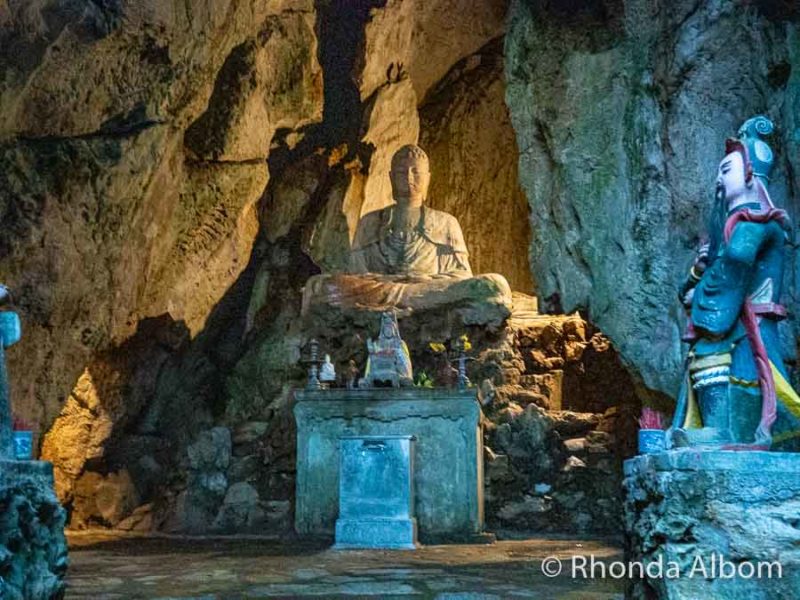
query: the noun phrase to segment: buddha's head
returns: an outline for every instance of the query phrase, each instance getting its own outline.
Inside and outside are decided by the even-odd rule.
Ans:
[[[395,152],[392,158],[390,175],[393,197],[398,204],[405,204],[411,206],[420,206],[426,198],[430,181],[429,161],[427,155],[418,145],[405,145]]]

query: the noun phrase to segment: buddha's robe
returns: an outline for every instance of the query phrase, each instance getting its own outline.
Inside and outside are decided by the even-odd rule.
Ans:
[[[468,260],[468,253],[458,221],[451,215],[444,212],[422,207],[418,225],[409,232],[395,232],[392,228],[393,206],[367,214],[359,223],[350,257],[349,273],[374,273],[416,276],[450,275],[456,277],[470,277],[472,273]]]

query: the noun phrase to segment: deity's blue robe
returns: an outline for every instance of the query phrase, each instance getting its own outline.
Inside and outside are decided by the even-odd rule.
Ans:
[[[760,396],[759,376],[751,344],[741,317],[745,301],[749,300],[758,317],[758,329],[770,363],[777,391],[777,419],[772,429],[774,444],[793,444],[800,433],[800,399],[788,383],[788,376],[781,353],[777,322],[784,316],[780,303],[785,257],[786,223],[773,219],[765,222],[739,221],[734,227],[728,242],[722,244],[716,256],[695,287],[691,310],[691,320],[697,337],[690,349],[690,356],[694,359],[730,354],[730,376],[729,395],[732,411],[741,410],[743,406],[753,406],[752,402],[737,402],[737,398]],[[701,425],[697,420],[699,412],[690,405],[693,401],[690,387],[675,413],[685,428]],[[743,205],[730,213],[753,209],[753,205]]]

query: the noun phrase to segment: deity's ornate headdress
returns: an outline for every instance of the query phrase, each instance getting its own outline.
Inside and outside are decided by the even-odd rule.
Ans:
[[[737,133],[739,139],[745,145],[752,168],[753,174],[768,180],[774,161],[774,155],[770,146],[760,137],[771,134],[774,130],[774,125],[771,120],[761,114],[747,120],[739,129]]]
[[[760,136],[767,135],[774,131],[774,125],[768,118],[762,115],[758,115],[747,120],[737,131],[738,138],[730,138],[726,140],[726,153],[738,152],[742,155],[745,172],[745,180],[749,183],[753,181],[755,175],[759,200],[764,211],[774,207],[766,187],[775,157],[770,147]]]

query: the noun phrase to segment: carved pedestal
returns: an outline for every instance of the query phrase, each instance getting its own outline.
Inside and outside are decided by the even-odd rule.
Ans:
[[[412,436],[416,437],[413,479],[415,500],[414,509],[421,542],[441,541],[484,540],[482,438],[479,405],[474,391],[415,389],[332,390],[298,392],[294,410],[297,423],[297,475],[295,527],[299,534],[333,536],[339,505],[339,438],[349,436]]]
[[[340,463],[339,516],[336,522],[336,548],[373,548],[412,549],[416,548],[417,528],[414,512],[413,470],[414,460],[414,436],[357,436],[340,438]]]
[[[627,560],[651,565],[642,578],[635,569],[628,587],[627,598],[680,600],[721,598],[735,600],[794,598],[800,588],[800,454],[772,452],[702,451],[687,449],[636,457],[625,462],[625,519],[627,539]]]

